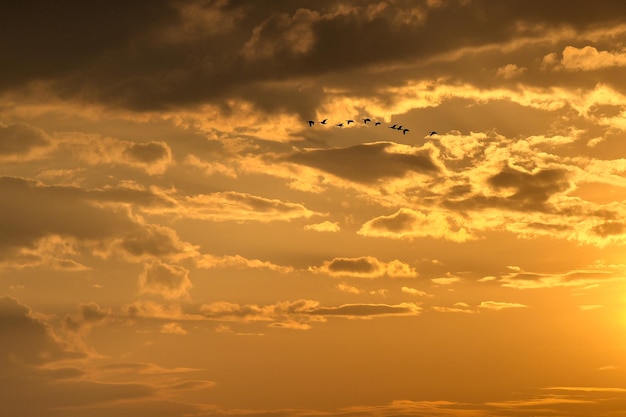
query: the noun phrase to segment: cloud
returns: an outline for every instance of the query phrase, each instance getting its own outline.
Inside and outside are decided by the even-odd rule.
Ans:
[[[293,268],[289,266],[281,266],[268,261],[264,261],[257,259],[250,259],[237,255],[214,256],[214,255],[205,254],[196,258],[196,266],[199,268],[225,268],[232,267],[239,268],[266,269],[277,272],[284,273],[292,272]]]
[[[398,260],[393,260],[387,263],[380,261],[374,257],[366,256],[355,258],[335,258],[329,261],[325,261],[322,266],[316,267],[310,267],[309,270],[318,273],[324,273],[334,277],[378,278],[386,275],[393,278],[414,278],[418,275],[414,268],[405,263]]]
[[[112,244],[112,250],[120,252],[124,256],[132,260],[139,259],[168,259],[179,260],[183,258],[194,257],[199,256],[197,247],[181,240],[174,229],[158,225],[146,224],[142,228],[138,228],[133,232],[131,232],[122,238],[115,240]]]
[[[325,221],[321,223],[320,223],[305,225],[304,229],[307,230],[311,230],[321,232],[336,232],[340,231],[340,227],[338,223],[336,222]]]
[[[433,295],[426,292],[414,288],[402,286],[401,290],[404,294],[405,293],[421,297],[433,297]]]
[[[417,173],[432,176],[436,175],[440,172],[441,168],[428,149],[414,148],[410,146],[397,144],[392,142],[376,142],[374,143],[361,144],[343,148],[317,149],[310,149],[297,152],[286,158],[288,161],[313,167],[351,181],[362,183],[371,184],[386,178],[401,178],[410,173]],[[366,165],[369,169],[362,169]]]
[[[480,302],[479,308],[483,309],[494,310],[501,310],[511,308],[524,308],[529,307],[523,304],[506,302],[486,301]]]
[[[3,341],[0,345],[0,369],[12,366],[38,365],[70,358],[80,357],[79,354],[66,350],[67,348],[53,332],[48,323],[42,318],[37,317],[30,308],[22,304],[13,297],[0,297],[0,335]]]
[[[88,266],[84,265],[73,259],[78,253],[78,243],[76,239],[69,237],[62,237],[58,235],[49,235],[40,238],[34,241],[31,246],[15,248],[10,251],[11,255],[4,258],[0,255],[0,267],[15,269],[38,268],[70,272],[77,272],[91,270]]]
[[[17,260],[22,259],[22,264],[26,266],[33,263],[48,264],[56,269],[67,269],[78,270],[87,268],[67,257],[79,254],[79,249],[90,247],[95,251],[105,252],[111,250],[111,245],[121,242],[121,249],[131,255],[138,256],[151,254],[160,256],[193,249],[190,245],[180,241],[172,230],[164,227],[144,224],[141,219],[131,214],[129,205],[137,209],[168,204],[159,196],[146,190],[118,187],[99,189],[85,189],[73,186],[49,186],[33,180],[8,176],[0,177],[0,193],[6,197],[5,203],[0,208],[0,227],[4,232],[0,238],[0,258],[8,259],[17,255]]]
[[[275,14],[256,27],[252,31],[252,37],[246,42],[241,51],[242,55],[247,59],[253,61],[257,60],[274,58],[278,55],[290,54],[295,55],[308,53],[311,49],[315,41],[315,37],[312,26],[320,17],[320,13],[308,9],[300,8],[291,16],[285,13]]]
[[[188,333],[177,323],[175,323],[171,322],[173,323],[168,323],[164,324],[160,327],[160,331],[161,333],[170,334],[174,334],[183,335]]]
[[[503,275],[498,282],[505,287],[521,289],[532,289],[558,287],[579,287],[584,288],[597,286],[603,283],[623,280],[623,274],[624,266],[620,265],[608,266],[599,265],[588,269],[573,270],[560,273],[546,273],[536,272],[516,271]]]
[[[32,180],[6,176],[0,178],[0,193],[6,197],[5,202],[0,208],[0,227],[4,231],[0,239],[0,255],[3,248],[32,246],[36,240],[49,235],[69,236],[84,240],[99,239],[123,233],[125,229],[133,229],[134,222],[123,213],[119,214],[107,209],[95,207],[91,202],[94,196],[81,189],[74,187],[47,186]]]
[[[364,223],[357,233],[366,236],[395,238],[400,239],[410,239],[424,237],[430,237],[449,240],[459,242],[463,242],[472,238],[466,227],[462,224],[460,219],[449,212],[438,210],[419,211],[407,208],[402,208],[392,215],[376,217]]]
[[[522,210],[546,210],[545,204],[552,195],[568,190],[571,186],[569,180],[567,171],[560,169],[551,169],[537,170],[533,172],[524,172],[508,166],[503,168],[500,172],[489,178],[488,183],[498,193],[500,197],[511,203],[511,209],[515,206]]]
[[[326,316],[338,316],[352,318],[366,318],[380,316],[391,316],[418,315],[422,308],[413,303],[401,303],[396,305],[378,304],[347,304],[334,307],[319,307],[310,310],[308,314]]]
[[[499,68],[498,68],[496,72],[496,76],[503,78],[507,80],[519,77],[528,69],[524,67],[519,67],[515,64],[508,64],[504,66]]]
[[[160,295],[167,299],[175,299],[183,297],[188,297],[188,290],[193,286],[188,276],[190,271],[180,266],[166,264],[159,261],[155,261],[144,265],[144,269],[139,278],[140,293],[147,293]]]
[[[59,150],[75,156],[80,161],[93,165],[124,165],[145,171],[148,175],[161,175],[173,164],[171,149],[167,143],[162,141],[136,142],[118,139],[113,137],[105,137],[93,134],[87,134],[76,132],[63,132],[55,140],[58,144]]]
[[[394,305],[380,304],[346,304],[335,306],[320,306],[319,302],[310,300],[297,300],[280,302],[274,304],[262,306],[252,304],[248,305],[226,302],[216,302],[202,305],[199,310],[207,319],[221,321],[262,322],[268,322],[268,326],[296,329],[309,329],[312,322],[324,321],[327,317],[361,318],[368,318],[388,316],[418,315],[422,308],[413,303],[402,303]]]
[[[591,71],[614,67],[621,67],[626,66],[626,52],[620,51],[616,52],[606,51],[598,51],[594,46],[586,46],[582,48],[578,48],[571,46],[566,46],[563,50],[560,65],[556,68],[572,71]]]
[[[438,285],[444,286],[451,285],[460,281],[461,281],[461,278],[453,276],[452,277],[449,273],[448,276],[444,277],[432,278],[430,280],[433,284]]]
[[[337,287],[340,291],[352,294],[360,294],[364,291],[357,287],[342,283],[337,283]]]
[[[79,305],[77,314],[68,315],[64,318],[63,323],[64,327],[69,330],[74,332],[78,332],[95,325],[104,322],[107,318],[111,316],[111,310],[101,308],[97,303],[92,302],[88,303],[83,303]]]
[[[197,321],[206,319],[202,315],[185,312],[180,304],[176,302],[172,302],[166,305],[149,300],[141,300],[125,305],[121,308],[122,318],[131,322],[142,319],[154,319],[168,321]]]
[[[18,123],[6,124],[0,123],[0,160],[11,161],[18,161],[23,162],[30,159],[42,158],[45,152],[51,145],[50,137],[41,129],[22,123]]]
[[[472,314],[476,313],[476,310],[471,308],[468,304],[462,302],[458,302],[450,306],[433,306],[430,308],[434,311],[442,313],[459,313]]]
[[[319,214],[309,210],[301,204],[282,201],[278,199],[272,199],[234,191],[228,191],[209,194],[202,194],[186,197],[183,202],[185,217],[217,221],[236,221],[240,222],[253,221],[263,222],[280,221],[288,221],[298,218],[307,218]]]

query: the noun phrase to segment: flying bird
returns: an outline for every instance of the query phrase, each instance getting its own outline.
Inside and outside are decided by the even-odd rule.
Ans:
[[[310,127],[314,125],[315,123],[314,121],[310,120],[308,121],[309,127]]]
[[[324,120],[318,123],[322,124],[326,124],[326,123],[328,119],[324,119]]]
[[[375,122],[375,124],[373,125],[377,126],[381,124],[381,122],[377,122],[379,121]]]
[[[350,123],[354,123],[354,120],[347,120],[347,124],[349,125]]]
[[[405,135],[407,131],[408,133],[409,129],[405,128],[404,130],[403,128],[403,135]]]
[[[369,118],[365,118],[364,120],[363,118],[363,121],[366,125],[368,121],[369,122],[372,120]]]
[[[396,124],[394,124],[394,125],[389,127],[389,128],[394,129],[396,129]]]
[[[439,134],[435,131],[431,131],[429,135],[430,136],[437,134]]]
[[[341,127],[343,127],[343,123],[338,123],[340,124],[336,124],[336,126]]]

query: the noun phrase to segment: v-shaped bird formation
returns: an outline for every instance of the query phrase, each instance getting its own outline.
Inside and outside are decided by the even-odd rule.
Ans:
[[[363,118],[361,122],[365,125],[377,127],[382,125],[382,122],[378,121],[374,121],[370,118]],[[406,135],[410,130],[410,129],[401,125],[393,124],[394,125],[388,126],[388,128],[402,132],[403,135]],[[356,122],[352,119],[346,119],[346,120],[334,124],[334,126],[340,128]],[[328,125],[328,119],[324,119],[321,121],[317,122],[313,120],[308,120],[307,122],[309,127],[313,127],[316,123],[322,125]],[[431,136],[439,134],[436,131],[432,131],[427,136]]]

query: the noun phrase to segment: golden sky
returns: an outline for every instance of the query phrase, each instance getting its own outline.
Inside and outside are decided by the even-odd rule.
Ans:
[[[626,416],[626,1],[439,0],[319,1],[152,0],[121,2],[97,1],[13,1],[0,12],[0,353],[0,414],[14,417],[413,416]]]

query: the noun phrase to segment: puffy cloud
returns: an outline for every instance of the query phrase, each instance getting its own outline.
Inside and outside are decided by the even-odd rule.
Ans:
[[[325,221],[321,223],[320,223],[305,225],[305,230],[311,230],[321,232],[336,232],[340,231],[340,227],[338,223],[336,222]]]
[[[79,356],[75,353],[67,351],[66,347],[52,331],[48,323],[42,318],[37,317],[30,308],[22,304],[13,297],[0,297],[0,335],[3,341],[0,345],[0,370],[9,366],[24,365],[37,365]]]
[[[398,260],[393,260],[389,262],[383,262],[374,257],[366,256],[367,257],[349,258],[335,258],[329,261],[325,261],[320,267],[310,267],[309,270],[318,273],[325,273],[335,277],[340,277],[344,276],[348,277],[367,278],[378,278],[386,275],[393,278],[413,278],[418,275],[414,268],[407,264]]]
[[[188,296],[188,290],[193,286],[188,276],[190,272],[186,269],[176,265],[163,264],[160,260],[144,265],[144,269],[139,278],[140,293],[148,293],[160,295],[168,299],[174,299]]]
[[[184,258],[198,256],[197,247],[181,240],[174,229],[162,226],[149,224],[145,224],[142,228],[138,228],[133,232],[131,232],[122,238],[115,240],[112,245],[113,249],[119,251],[125,256],[131,259],[173,259],[178,260]]]
[[[497,77],[501,77],[507,80],[514,78],[520,77],[523,73],[527,71],[527,68],[523,67],[519,67],[515,64],[508,64],[504,66],[497,69],[496,74]]]
[[[505,167],[500,172],[488,179],[489,184],[497,190],[513,189],[514,193],[510,194],[508,198],[522,202],[529,203],[530,200],[537,201],[541,203],[545,202],[552,194],[567,190],[570,186],[567,172],[562,169],[552,169],[538,170],[534,172],[525,172],[509,167]]]
[[[558,67],[570,71],[590,71],[613,67],[621,67],[626,66],[626,52],[621,51],[617,52],[605,51],[598,51],[594,46],[586,46],[582,48],[578,48],[571,46],[566,46],[562,53],[562,58]]]
[[[337,283],[337,287],[340,291],[352,294],[359,294],[363,292],[363,290],[362,290],[357,287],[342,283]]]
[[[461,219],[449,212],[439,210],[419,211],[407,208],[402,208],[395,213],[387,216],[379,216],[368,221],[359,229],[358,233],[365,236],[397,238],[409,238],[430,237],[462,242],[472,238],[466,227],[462,223]]]
[[[392,142],[377,142],[373,143],[361,144],[345,148],[309,149],[292,154],[286,159],[291,162],[311,166],[348,180],[356,182],[370,184],[386,178],[400,178],[409,173],[417,173],[431,176],[436,175],[441,171],[441,167],[428,149],[414,148],[409,146],[396,144]],[[365,165],[369,169],[362,169]]]
[[[69,330],[76,332],[88,327],[101,323],[111,316],[111,310],[101,308],[97,303],[91,302],[89,303],[83,303],[80,305],[76,314],[66,316],[63,321],[64,326]]]

